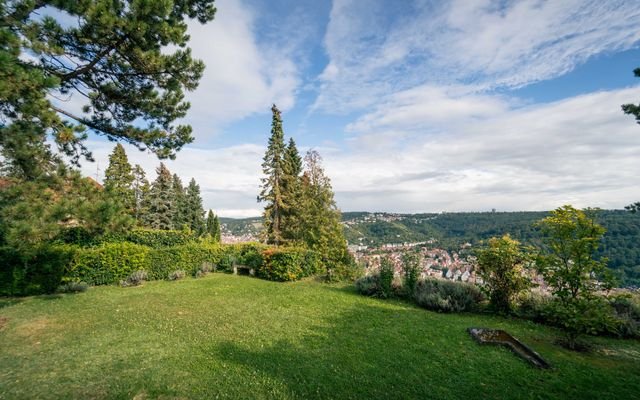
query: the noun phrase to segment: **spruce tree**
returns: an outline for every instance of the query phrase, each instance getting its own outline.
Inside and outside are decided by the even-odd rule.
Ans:
[[[185,202],[186,206],[186,223],[193,232],[198,235],[202,235],[205,229],[204,222],[204,211],[202,203],[202,199],[200,193],[200,187],[192,177],[186,190]]]
[[[293,138],[290,138],[284,154],[284,170],[282,190],[283,204],[282,233],[283,240],[289,243],[295,243],[301,241],[301,216],[302,212],[301,208],[303,205],[301,202],[301,183],[302,161]]]
[[[146,218],[146,225],[155,229],[170,230],[173,226],[173,216],[174,206],[173,202],[174,198],[173,191],[172,174],[162,162],[156,170],[157,176],[151,187],[151,190],[149,194],[148,211]]]
[[[280,111],[274,104],[272,107],[272,122],[271,135],[268,142],[268,146],[263,160],[262,167],[265,177],[261,179],[262,184],[262,188],[257,201],[266,203],[264,210],[263,218],[265,237],[267,243],[278,245],[283,242],[282,232],[284,203],[282,189],[284,176],[285,152],[284,136]]]
[[[146,174],[140,165],[136,164],[133,169],[132,172],[134,178],[132,186],[134,197],[134,210],[133,215],[137,224],[140,225],[142,224],[148,211],[147,206],[147,202],[150,190],[150,184],[146,178]]]
[[[173,223],[173,229],[180,230],[186,225],[189,226],[188,215],[188,208],[185,189],[180,178],[177,174],[173,174],[173,185],[174,207],[173,215],[172,219]]]
[[[129,214],[133,215],[135,206],[135,195],[133,187],[134,177],[131,166],[128,160],[124,147],[118,143],[109,157],[109,164],[105,172],[104,187],[106,192],[122,204]]]

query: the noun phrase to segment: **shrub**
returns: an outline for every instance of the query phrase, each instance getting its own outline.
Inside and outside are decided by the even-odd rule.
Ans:
[[[524,292],[519,295],[516,302],[515,314],[519,317],[541,323],[546,322],[546,308],[551,300],[550,296],[541,294],[542,293],[527,291],[529,292]]]
[[[268,249],[263,252],[263,265],[256,270],[257,276],[265,279],[277,281],[293,281],[299,279],[304,276],[304,271],[302,267],[306,249],[293,248],[272,248]]]
[[[484,301],[484,297],[479,288],[471,284],[459,282],[431,279],[425,279],[419,281],[416,286],[415,295],[415,301],[420,306],[432,310],[442,312],[454,312],[471,311],[477,308],[480,302]]]
[[[77,246],[61,244],[46,244],[33,249],[27,253],[22,253],[11,247],[0,247],[0,295],[13,296],[30,295],[55,292],[61,284],[67,266],[74,257],[78,248]]]
[[[132,273],[123,281],[121,281],[121,286],[125,287],[132,286],[138,286],[148,279],[148,273],[144,270],[139,270]]]
[[[175,270],[169,274],[167,279],[173,281],[183,279],[186,275],[185,271],[183,270]]]
[[[380,274],[380,293],[381,297],[388,298],[392,296],[392,285],[394,278],[394,274],[395,270],[392,261],[388,257],[383,257],[381,260],[379,276]]]
[[[477,251],[478,261],[478,271],[485,283],[484,289],[488,293],[492,308],[501,313],[511,313],[511,304],[514,298],[522,291],[530,286],[530,281],[524,274],[525,267],[531,259],[518,240],[512,240],[508,234],[500,238],[494,237],[490,239],[487,247]]]
[[[220,246],[214,244],[194,243],[177,246],[154,249],[150,251],[150,266],[149,270],[151,279],[167,279],[170,273],[176,270],[183,270],[188,274],[194,276],[200,269],[204,263],[216,264],[220,258],[221,250]]]
[[[413,298],[419,277],[420,269],[419,259],[417,254],[413,253],[408,253],[403,256],[403,261],[402,265],[403,271],[403,284],[404,290],[402,295],[408,298]]]
[[[125,279],[138,270],[149,270],[150,266],[150,250],[148,247],[125,242],[119,243],[105,243],[100,246],[93,248],[83,248],[78,251],[69,268],[67,276],[74,280],[87,282],[88,284],[95,285],[113,284]]]
[[[89,285],[88,285],[84,282],[78,282],[72,281],[66,283],[59,286],[57,290],[58,293],[75,293],[84,292],[88,289]]]
[[[356,280],[355,285],[357,291],[361,294],[368,296],[373,296],[377,297],[381,295],[380,279],[380,275],[376,273],[377,274],[366,275]]]
[[[640,302],[629,295],[618,295],[609,299],[609,302],[613,310],[617,323],[617,329],[615,333],[623,337],[632,338],[640,338]]]
[[[545,317],[551,324],[564,330],[566,334],[564,345],[570,349],[578,349],[580,344],[578,339],[582,334],[595,335],[605,332],[617,332],[618,321],[614,318],[611,306],[601,297],[596,296],[592,297],[584,297],[568,301],[564,301],[555,297],[545,309]]]

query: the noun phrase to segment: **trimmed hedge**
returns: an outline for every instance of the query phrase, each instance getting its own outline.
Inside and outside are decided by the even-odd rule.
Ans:
[[[134,229],[125,233],[110,235],[105,238],[104,241],[109,242],[121,242],[125,241],[154,248],[170,247],[188,244],[188,243],[196,241],[196,237],[191,233],[187,231],[169,230],[165,230],[141,229]]]
[[[83,281],[92,285],[113,284],[125,279],[136,271],[143,270],[147,271],[149,280],[169,279],[172,272],[179,270],[194,276],[206,265],[218,271],[231,272],[234,265],[245,265],[254,269],[260,278],[277,281],[289,281],[320,273],[322,269],[319,256],[314,252],[300,248],[274,248],[256,243],[227,245],[193,242],[178,246],[156,248],[125,242],[107,243],[91,248],[79,248],[67,271],[67,277],[74,281]]]

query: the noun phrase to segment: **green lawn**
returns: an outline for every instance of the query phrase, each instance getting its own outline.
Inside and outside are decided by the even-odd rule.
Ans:
[[[276,283],[245,277],[215,274],[202,278],[171,282],[150,282],[135,288],[99,287],[80,294],[0,300],[0,384],[0,399],[73,398],[171,399],[254,398],[492,398],[631,399],[640,397],[640,342],[593,338],[594,350],[588,354],[570,352],[554,344],[557,332],[531,323],[489,316],[436,314],[404,303],[359,297],[350,287],[321,284],[316,282]],[[465,330],[473,326],[504,328],[530,345],[555,367],[551,370],[536,370],[503,348],[476,345]]]

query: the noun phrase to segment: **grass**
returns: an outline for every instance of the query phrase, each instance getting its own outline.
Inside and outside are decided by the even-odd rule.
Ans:
[[[84,293],[0,300],[0,380],[0,399],[76,398],[157,399],[268,398],[452,398],[528,398],[632,399],[640,394],[640,342],[598,338],[592,339],[594,350],[590,353],[573,353],[554,344],[558,331],[527,322],[483,315],[448,315],[429,312],[405,303],[372,299],[357,295],[350,287],[330,285],[309,281],[283,284],[224,274],[213,274],[201,279],[187,279],[174,282],[149,282],[138,288],[98,287]],[[477,345],[465,331],[469,327],[504,328],[538,351],[555,367],[551,370],[536,370],[503,348]]]

